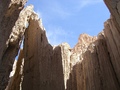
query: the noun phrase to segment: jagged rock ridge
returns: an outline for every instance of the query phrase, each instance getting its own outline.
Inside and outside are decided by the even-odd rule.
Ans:
[[[0,90],[57,90],[120,90],[120,41],[120,13],[120,0],[103,0],[109,9],[111,13],[110,19],[105,22],[104,26],[104,30],[95,37],[92,37],[86,34],[81,34],[79,38],[78,42],[72,50],[67,43],[63,43],[55,47],[51,46],[48,41],[46,35],[45,30],[42,24],[41,20],[33,10],[33,6],[29,6],[23,9],[24,3],[25,5],[26,0],[8,0],[6,1],[2,0],[0,3],[0,13],[2,13],[0,19],[0,51],[1,49],[0,56]],[[23,50],[20,50],[19,57],[16,66],[16,70],[14,76],[13,75],[9,81],[9,75],[13,65],[14,60],[19,50],[21,42],[23,39],[24,36],[24,43]]]

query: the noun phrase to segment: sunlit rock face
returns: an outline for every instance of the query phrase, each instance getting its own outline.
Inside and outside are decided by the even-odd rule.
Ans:
[[[0,20],[0,73],[0,90],[120,90],[120,33],[120,0],[104,0],[104,1],[111,13],[111,17],[104,24],[104,30],[97,35],[93,37],[86,34],[81,34],[78,39],[78,43],[71,49],[68,43],[63,43],[57,46],[51,46],[47,40],[45,28],[43,27],[41,19],[39,19],[38,15],[33,11],[33,6],[29,6],[23,9],[26,0],[10,0],[6,1],[2,0],[0,2],[0,11],[1,15]],[[16,64],[12,65],[18,52],[20,52]],[[21,41],[23,41],[23,50],[20,49]],[[11,73],[12,67],[13,65],[13,70]]]

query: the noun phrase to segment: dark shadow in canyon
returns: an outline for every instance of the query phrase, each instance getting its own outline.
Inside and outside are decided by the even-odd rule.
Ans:
[[[0,21],[0,35],[1,33],[0,41],[0,45],[1,43],[0,48],[0,90],[4,90],[5,89],[7,84],[8,84],[9,76],[10,73],[12,69],[12,66],[14,62],[16,56],[17,56],[19,48],[19,42],[16,43],[18,44],[13,45],[9,45],[9,42],[7,45],[6,41],[7,42],[12,31],[12,29],[15,25],[15,23],[17,20],[19,16],[20,12],[23,8],[23,7],[22,3],[18,4],[11,4],[11,5],[10,7],[11,0],[0,0],[0,8],[1,6],[0,11],[1,16]]]

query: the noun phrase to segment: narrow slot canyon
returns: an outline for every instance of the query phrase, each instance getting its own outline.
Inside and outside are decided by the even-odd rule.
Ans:
[[[45,29],[42,23],[42,21],[34,10],[32,5],[24,7],[27,0],[1,0],[0,3],[0,60],[0,90],[120,90],[120,0],[104,0],[105,5],[107,6],[111,14],[110,18],[104,22],[104,30],[99,33],[98,35],[93,37],[87,34],[81,34],[79,37],[78,42],[72,49],[68,43],[63,43],[57,46],[52,46],[49,42],[47,38]],[[22,43],[22,48],[20,47]]]

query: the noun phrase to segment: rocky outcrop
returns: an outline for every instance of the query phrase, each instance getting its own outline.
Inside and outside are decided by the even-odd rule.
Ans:
[[[1,0],[0,3],[0,90],[4,90],[6,86],[9,79],[9,75],[12,69],[12,66],[16,56],[19,50],[19,42],[21,39],[21,35],[22,37],[21,33],[20,33],[16,31],[20,29],[18,28],[15,29],[15,27],[19,26],[19,24],[17,24],[17,22],[20,12],[23,8],[26,1],[27,0]],[[12,44],[12,41],[11,41],[14,36],[12,34],[13,32],[15,36],[16,34],[20,37],[17,37],[17,42],[14,44]]]
[[[17,60],[15,60],[13,66],[11,73],[10,72],[9,78],[10,78],[7,86],[5,90],[8,90],[6,89],[10,87],[9,86],[11,85],[11,82],[13,82],[13,77],[15,73],[16,69]]]
[[[107,47],[105,39],[103,34],[100,34],[97,38],[97,40],[96,40],[90,44],[87,48],[87,50],[83,53],[82,54],[82,61],[78,63],[75,65],[74,66],[72,71],[71,72],[69,80],[67,85],[68,89],[66,90],[118,90],[120,89],[119,84],[117,80],[116,75],[113,68],[110,59],[111,61],[110,57]]]
[[[10,79],[9,82],[9,83],[6,89],[4,90],[21,90],[21,86],[23,78],[23,72],[24,60],[23,55],[24,57],[23,52],[23,50],[20,50],[20,52],[17,63],[16,63],[16,67],[13,67],[13,71],[12,75],[13,74]],[[15,70],[17,72],[14,73]],[[16,60],[14,61],[16,62]]]
[[[43,27],[40,19],[36,17],[36,14],[33,14],[30,19],[29,26],[26,31],[25,33],[24,48],[24,62],[25,60],[24,66],[24,70],[23,72],[24,76],[22,84],[22,90],[55,90],[64,90],[63,71],[62,65],[61,48],[59,46],[54,48],[49,44],[46,36],[45,31]],[[28,88],[28,84],[29,82],[29,86]]]
[[[57,46],[51,46],[48,41],[46,35],[44,27],[43,27],[41,19],[40,20],[38,16],[33,10],[33,6],[29,6],[23,9],[22,10],[23,6],[26,1],[24,0],[18,0],[14,1],[12,0],[8,2],[2,0],[0,4],[1,9],[0,10],[1,15],[0,22],[0,36],[1,34],[0,41],[0,51],[1,49],[0,56],[0,90],[14,90],[120,90],[120,41],[120,14],[119,16],[120,10],[120,0],[104,0],[109,9],[111,13],[110,19],[105,22],[104,26],[104,30],[95,37],[90,36],[86,34],[81,34],[78,40],[78,42],[72,50],[68,43],[63,43]],[[13,75],[9,81],[9,76],[15,57],[19,50],[22,39],[24,43],[23,48],[20,52],[16,67],[16,70],[14,76]],[[3,8],[5,4],[7,7]],[[10,84],[7,84],[8,80]],[[4,25],[1,23],[5,23]],[[5,27],[5,25],[9,27]]]
[[[111,18],[107,21],[105,23],[105,31],[104,29],[107,44],[109,52],[110,52],[111,63],[112,63],[114,70],[116,74],[116,77],[120,85],[120,68],[119,70],[120,66],[120,1],[118,0],[109,0],[111,1],[107,0],[104,0],[109,9],[111,13]]]
[[[78,42],[73,49],[73,52],[80,53],[78,54],[82,53],[81,54],[85,52],[86,51],[88,46],[96,40],[97,40],[97,37],[93,37],[86,34],[81,34],[78,40]]]

